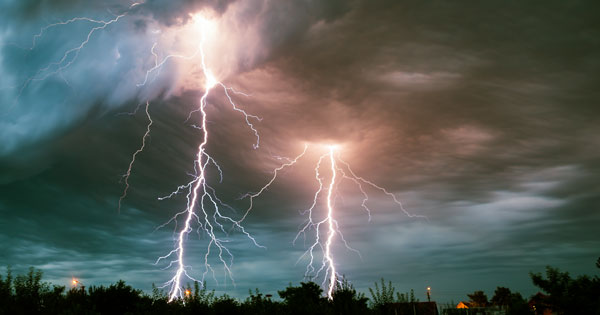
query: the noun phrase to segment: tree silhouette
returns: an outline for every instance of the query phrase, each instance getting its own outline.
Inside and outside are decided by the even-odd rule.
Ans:
[[[381,289],[375,281],[375,290],[369,287],[369,291],[372,297],[371,304],[372,308],[378,308],[388,304],[396,302],[394,295],[395,289],[390,280],[387,285],[387,287],[383,278],[381,278]]]
[[[568,272],[562,272],[557,268],[546,266],[546,278],[543,277],[541,273],[530,273],[533,284],[545,291],[548,295],[546,303],[552,306],[553,309],[560,314],[600,314],[600,280],[597,276],[592,278],[586,275],[573,279]]]
[[[396,295],[397,295],[397,299],[396,302],[401,303],[412,303],[419,302],[419,299],[416,299],[414,294],[414,290],[412,289],[411,288],[410,292],[402,293],[397,292]]]
[[[518,293],[511,293],[508,308],[506,315],[531,315],[531,311],[527,300],[524,299],[521,294],[517,292]]]
[[[87,299],[92,308],[103,314],[123,314],[132,313],[141,308],[143,303],[143,296],[142,291],[137,290],[126,284],[123,280],[119,280],[118,282],[107,287],[101,286],[97,287],[93,286],[88,289],[88,297]]]
[[[12,274],[10,268],[7,268],[7,274],[3,281],[3,278],[1,274],[0,276],[0,305],[10,305],[12,301]]]
[[[288,311],[288,313],[293,315],[308,314],[325,314],[325,307],[327,304],[327,300],[322,295],[323,291],[320,286],[313,282],[302,282],[299,287],[292,287],[291,285],[282,291],[278,291],[279,296],[284,300],[283,302]]]
[[[242,314],[240,305],[238,301],[229,296],[225,294],[225,295],[217,298],[213,303],[211,309],[211,314],[216,315],[233,315]]]
[[[42,272],[31,267],[26,275],[19,275],[14,279],[15,303],[22,306],[22,311],[29,314],[39,313],[41,310],[41,295],[49,290],[49,285],[41,282]]]
[[[195,281],[193,285],[193,291],[188,283],[186,292],[193,292],[188,296],[185,297],[183,301],[187,310],[192,314],[208,314],[211,306],[215,300],[215,294],[214,290],[208,291],[207,287],[206,282],[203,283],[201,289],[199,282]]]
[[[512,315],[531,314],[527,301],[522,297],[520,293],[512,293],[510,289],[505,287],[497,287],[494,293],[494,295],[490,301],[492,305],[501,307],[507,311],[507,315]]]
[[[244,314],[268,315],[271,314],[279,314],[284,313],[280,303],[272,301],[270,297],[264,296],[257,288],[254,293],[249,289],[249,296],[242,305],[242,310]]]
[[[475,291],[475,292],[471,294],[467,294],[473,306],[478,307],[487,307],[489,303],[488,302],[488,298],[486,294],[482,291]]]
[[[499,306],[506,306],[510,305],[512,292],[511,294],[510,289],[503,287],[497,287],[494,293],[494,295],[490,301],[492,305]]]
[[[333,313],[343,315],[364,314],[368,312],[367,302],[368,300],[363,293],[358,293],[352,285],[344,278],[341,283],[337,283],[332,296],[332,301]]]
[[[394,291],[396,290],[391,281],[388,281],[387,286],[383,277],[380,280],[381,286],[376,281],[375,285],[375,289],[369,288],[369,291],[372,297],[370,305],[375,314],[400,314],[403,312],[396,303],[417,303],[420,301],[414,297],[414,289],[404,294]],[[408,305],[409,308],[414,311],[416,305]]]
[[[0,275],[0,315],[9,314],[62,314],[66,315],[73,314],[195,314],[218,315],[255,314],[259,315],[276,314],[287,315],[312,314],[316,315],[393,314],[406,314],[405,306],[410,306],[410,314],[423,309],[414,304],[407,304],[417,302],[413,291],[405,294],[397,293],[391,282],[386,282],[382,279],[370,291],[373,298],[369,307],[367,298],[344,279],[336,285],[331,302],[326,299],[320,286],[313,282],[302,283],[298,286],[289,286],[278,293],[283,301],[272,301],[269,295],[264,295],[256,289],[243,302],[226,295],[216,297],[214,292],[197,282],[193,282],[193,287],[187,284],[185,297],[169,302],[168,295],[153,284],[152,294],[147,294],[128,285],[122,280],[108,286],[92,286],[85,290],[81,287],[75,287],[68,290],[63,286],[56,286],[42,281],[42,272],[31,267],[26,274],[13,276],[11,269],[7,268],[6,276]],[[574,279],[567,273],[547,266],[545,274],[530,274],[532,281],[548,295],[537,295],[539,306],[550,305],[555,314],[600,314],[600,277],[580,276]],[[530,314],[528,303],[519,293],[514,293],[504,287],[497,287],[491,300],[492,304],[504,307],[507,315],[519,315]],[[485,306],[489,304],[483,291],[476,291],[468,295],[475,306]]]

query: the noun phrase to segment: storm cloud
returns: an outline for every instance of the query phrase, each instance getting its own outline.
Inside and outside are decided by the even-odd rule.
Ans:
[[[237,198],[263,185],[280,162],[277,156],[296,157],[307,142],[311,145],[307,156],[280,176],[273,187],[257,200],[245,226],[267,250],[254,247],[238,233],[231,236],[237,287],[215,287],[238,296],[257,286],[268,293],[303,279],[302,243],[291,244],[315,190],[314,166],[324,144],[339,144],[341,156],[353,166],[354,172],[395,192],[409,211],[429,219],[407,218],[386,196],[371,190],[372,221],[360,208],[360,194],[351,183],[343,183],[337,204],[341,227],[351,245],[362,252],[362,258],[338,247],[339,271],[363,291],[381,276],[394,281],[402,292],[414,288],[419,295],[428,284],[439,301],[464,300],[466,292],[504,285],[528,295],[535,292],[526,275],[549,264],[576,273],[590,273],[599,254],[600,154],[600,91],[600,33],[590,1],[552,1],[541,4],[512,1],[456,3],[440,1],[147,1],[131,8],[118,1],[2,1],[0,13],[0,236],[3,253],[0,263],[21,271],[31,265],[42,268],[53,282],[64,283],[75,274],[90,283],[103,284],[122,278],[145,290],[171,276],[152,263],[171,249],[173,226],[153,231],[184,206],[184,196],[165,201],[156,200],[188,181],[201,132],[191,126],[199,116],[185,122],[203,92],[195,81],[198,69],[178,60],[166,63],[147,85],[138,86],[156,60],[150,51],[156,42],[158,59],[184,50],[194,38],[185,37],[193,13],[202,12],[218,23],[208,60],[224,83],[248,94],[233,96],[238,105],[263,119],[255,124],[261,136],[261,148],[253,150],[254,136],[239,113],[230,109],[222,92],[212,93],[207,108],[212,139],[207,148],[224,169],[222,184],[213,171],[209,179],[223,199],[243,210],[248,201]],[[121,20],[95,32],[70,66],[58,71],[39,72],[79,44],[96,24],[84,21],[48,29],[33,41],[44,26],[78,16],[107,20],[128,12]],[[133,111],[146,100],[154,123],[145,151],[139,154],[130,180],[131,189],[120,215],[116,209],[124,185],[120,180],[148,124],[143,110]],[[191,246],[190,264],[201,266],[203,241]]]

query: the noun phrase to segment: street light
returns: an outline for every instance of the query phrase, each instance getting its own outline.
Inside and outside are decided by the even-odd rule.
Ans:
[[[427,289],[427,296],[428,302],[431,302],[430,296],[431,292],[431,287],[428,286]]]
[[[84,291],[85,287],[78,279],[73,278],[71,282],[74,287],[77,287],[79,285],[82,291]]]

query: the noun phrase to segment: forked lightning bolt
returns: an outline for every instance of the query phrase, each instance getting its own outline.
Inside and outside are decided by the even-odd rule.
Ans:
[[[318,184],[311,206],[302,213],[308,215],[307,220],[293,240],[294,244],[302,234],[305,239],[310,231],[314,230],[314,240],[298,261],[308,256],[308,263],[306,269],[305,276],[311,278],[318,278],[324,273],[322,285],[326,288],[327,297],[332,300],[334,291],[341,282],[332,250],[337,235],[346,248],[360,255],[357,250],[349,246],[340,230],[335,214],[335,198],[334,194],[341,181],[345,179],[350,181],[357,185],[363,196],[361,205],[366,211],[370,219],[371,211],[367,205],[369,197],[363,186],[367,185],[382,192],[390,197],[408,217],[427,218],[423,216],[410,214],[402,205],[395,195],[370,181],[356,175],[351,169],[349,164],[341,159],[335,150],[335,146],[329,146],[327,152],[320,157],[315,168],[315,178]],[[316,212],[321,194],[326,190],[325,214],[319,219]],[[323,163],[328,163],[330,178],[328,184],[322,173]],[[319,248],[321,252],[320,264],[316,262],[316,252]]]
[[[228,207],[217,196],[214,189],[206,183],[206,179],[209,163],[213,163],[222,175],[220,168],[213,158],[208,154],[206,146],[209,140],[209,129],[207,125],[207,115],[206,108],[209,94],[215,86],[221,86],[232,108],[243,115],[249,128],[253,131],[256,137],[254,148],[258,148],[260,139],[258,132],[249,119],[260,119],[256,116],[250,115],[236,105],[228,92],[236,92],[217,80],[207,66],[205,60],[204,45],[206,38],[205,30],[207,21],[201,19],[200,23],[202,34],[199,47],[200,59],[205,82],[204,87],[205,91],[200,100],[198,108],[190,113],[190,117],[194,112],[201,112],[201,122],[198,128],[202,130],[203,136],[197,152],[194,164],[195,174],[190,182],[181,186],[173,193],[169,197],[187,188],[187,206],[185,210],[175,215],[170,221],[176,221],[179,216],[184,216],[183,225],[176,234],[175,248],[167,254],[158,258],[156,263],[170,258],[167,268],[174,266],[176,267],[175,273],[171,279],[165,283],[163,287],[169,287],[169,301],[184,297],[182,281],[186,279],[203,283],[206,275],[210,272],[217,283],[215,272],[209,261],[212,249],[216,251],[217,258],[222,265],[226,276],[234,283],[231,268],[233,261],[233,255],[224,244],[229,240],[221,238],[220,234],[228,235],[223,224],[231,225],[236,229],[240,231],[258,247],[264,247],[258,244],[254,238],[243,228],[239,222],[221,213],[221,207]],[[204,257],[204,264],[205,268],[201,279],[197,280],[188,273],[191,267],[185,264],[185,244],[189,235],[193,230],[192,224],[197,224],[199,230],[208,237],[208,243]]]
[[[210,93],[218,86],[222,89],[232,109],[243,115],[246,124],[257,139],[252,145],[256,150],[260,144],[259,134],[252,121],[261,121],[258,116],[252,115],[237,106],[231,95],[247,95],[225,85],[217,79],[206,64],[205,56],[206,32],[208,21],[195,15],[202,34],[196,51],[190,55],[168,55],[160,61],[154,44],[150,52],[154,57],[154,66],[146,71],[143,81],[137,87],[145,86],[150,80],[150,75],[158,76],[163,65],[171,59],[195,59],[199,54],[204,80],[204,92],[196,109],[190,112],[186,121],[191,119],[195,113],[199,113],[201,118],[199,124],[191,125],[202,132],[202,140],[198,146],[193,165],[194,172],[189,182],[180,186],[167,196],[158,199],[162,200],[182,193],[186,194],[186,207],[159,228],[175,221],[174,247],[171,251],[157,259],[156,264],[167,261],[165,269],[174,268],[174,275],[161,287],[169,287],[169,301],[184,297],[183,281],[187,279],[202,282],[210,272],[216,282],[215,270],[211,264],[213,258],[223,267],[226,280],[229,279],[235,284],[231,270],[234,256],[225,245],[230,240],[227,225],[242,233],[256,246],[263,248],[245,229],[241,224],[247,217],[254,205],[254,200],[269,188],[283,169],[295,165],[307,152],[308,144],[299,155],[274,169],[269,181],[258,191],[241,196],[249,200],[249,205],[240,219],[236,220],[222,212],[223,207],[229,210],[235,210],[220,200],[215,190],[206,181],[206,176],[213,166],[223,179],[223,173],[220,166],[207,150],[209,139],[209,132],[206,109]],[[314,233],[314,240],[299,259],[308,258],[305,276],[315,278],[323,277],[322,285],[326,288],[327,297],[331,299],[340,280],[338,272],[339,266],[334,257],[333,250],[337,242],[343,243],[348,250],[359,252],[349,246],[340,230],[335,211],[335,199],[339,185],[346,179],[356,185],[363,197],[361,206],[367,213],[370,221],[371,211],[368,206],[369,198],[366,187],[378,190],[389,197],[409,217],[427,218],[423,216],[410,214],[394,194],[370,181],[355,174],[348,163],[340,158],[335,146],[329,146],[326,153],[321,155],[314,170],[318,188],[315,193],[310,207],[304,212],[308,217],[293,241],[295,243],[301,235],[306,239],[309,233]],[[48,64],[26,80],[21,86],[15,104],[25,89],[34,81],[43,80],[54,74],[59,74],[74,63],[95,32],[105,29],[127,15],[131,9],[141,3],[133,3],[127,11],[107,21],[81,17],[48,25],[40,29],[39,33],[33,36],[31,50],[35,49],[39,40],[49,29],[80,22],[93,24],[84,40],[77,45],[65,51],[62,58]],[[204,269],[199,280],[190,275],[191,266],[186,264],[186,244],[190,235],[194,230],[201,236],[207,237],[208,242],[204,256]],[[148,121],[141,145],[132,155],[127,171],[124,175],[125,188],[118,202],[119,211],[130,186],[129,179],[137,156],[144,150],[153,122],[149,112],[150,101],[146,101],[145,111]],[[324,208],[321,214],[316,210]],[[319,204],[325,198],[324,205]]]
[[[337,222],[334,218],[334,207],[332,198],[334,189],[336,185],[337,169],[334,156],[334,146],[328,147],[328,153],[321,155],[315,168],[315,177],[319,185],[318,189],[314,196],[312,205],[304,212],[309,214],[307,222],[296,236],[294,243],[301,234],[305,234],[311,229],[315,229],[315,240],[305,253],[300,259],[306,255],[310,256],[306,271],[306,276],[311,276],[318,277],[321,272],[325,271],[326,275],[323,281],[323,286],[327,286],[327,297],[331,299],[336,282],[337,276],[334,259],[331,250],[332,243],[336,234],[340,234],[337,228]],[[326,204],[326,214],[323,219],[316,221],[313,214],[318,202],[319,196],[324,189],[325,185],[320,171],[321,165],[325,159],[329,160],[331,174],[331,178],[327,189]],[[317,245],[323,249],[323,256],[321,266],[315,270],[314,261],[314,252]],[[321,225],[326,225],[327,229],[325,244],[321,241]]]
[[[67,26],[79,22],[86,22],[95,25],[87,33],[84,40],[75,46],[65,51],[59,60],[49,63],[43,68],[38,69],[34,75],[26,79],[21,86],[13,104],[18,103],[19,99],[26,88],[34,81],[41,81],[46,79],[52,75],[59,74],[62,78],[62,71],[71,66],[77,59],[81,51],[88,44],[95,32],[106,29],[110,25],[116,23],[128,14],[131,9],[143,3],[144,2],[135,2],[123,13],[115,16],[113,19],[107,21],[85,17],[77,17],[64,21],[49,24],[41,28],[39,32],[33,36],[31,47],[27,48],[29,50],[34,50],[40,38],[51,29],[62,26]],[[127,171],[123,176],[125,183],[125,188],[123,194],[119,199],[118,204],[118,209],[120,213],[122,201],[126,197],[129,186],[129,177],[137,155],[142,152],[145,146],[146,140],[150,132],[150,128],[153,123],[148,111],[150,102],[146,102],[145,112],[149,120],[146,131],[142,139],[142,145],[133,155]]]
[[[336,168],[335,161],[333,155],[333,147],[330,147],[329,157],[331,165],[331,179],[327,194],[327,214],[326,219],[328,228],[327,239],[325,249],[325,257],[327,261],[328,269],[330,275],[329,280],[330,285],[327,292],[327,296],[331,299],[336,278],[336,272],[334,263],[331,251],[331,245],[336,231],[335,231],[333,215],[332,194],[334,188],[336,177]]]
[[[233,89],[218,81],[206,64],[204,49],[206,38],[207,19],[194,17],[202,33],[199,45],[194,53],[190,55],[170,54],[159,62],[159,57],[155,50],[157,43],[153,45],[150,52],[154,58],[154,66],[146,71],[143,81],[136,86],[140,87],[149,83],[150,75],[158,76],[163,65],[172,59],[183,59],[190,60],[200,55],[200,59],[204,78],[204,93],[200,99],[197,109],[191,112],[188,119],[195,113],[199,112],[201,116],[201,124],[193,127],[201,130],[203,135],[194,162],[194,173],[190,182],[177,188],[177,190],[169,195],[158,199],[168,198],[187,190],[187,207],[162,226],[172,222],[177,222],[183,216],[183,224],[176,226],[175,243],[174,249],[164,256],[159,257],[156,263],[166,260],[170,261],[165,268],[176,267],[174,275],[163,287],[169,287],[169,301],[184,296],[182,282],[185,278],[196,281],[189,273],[191,267],[185,264],[185,243],[196,225],[199,236],[203,234],[208,237],[208,243],[204,257],[205,267],[200,283],[210,271],[216,281],[215,272],[209,261],[213,252],[222,265],[226,275],[233,282],[231,267],[233,260],[233,255],[224,244],[229,241],[225,225],[230,225],[250,239],[254,245],[261,247],[251,235],[235,220],[221,212],[222,207],[234,210],[218,198],[215,191],[206,181],[206,176],[209,166],[213,165],[222,177],[222,172],[220,167],[207,151],[209,139],[206,108],[209,94],[216,86],[220,86],[233,110],[242,114],[247,125],[256,137],[253,147],[258,149],[260,142],[259,134],[252,121],[261,119],[257,116],[249,114],[235,104],[232,95],[247,95]],[[54,74],[59,75],[76,61],[81,51],[89,42],[95,33],[117,22],[128,14],[130,9],[141,3],[134,3],[129,10],[106,21],[83,17],[78,17],[62,22],[55,23],[42,27],[37,35],[33,36],[31,50],[35,49],[40,38],[52,28],[78,23],[89,23],[93,25],[89,30],[84,40],[64,52],[61,58],[48,64],[26,80],[21,86],[15,102],[16,103],[23,92],[31,82],[43,80]],[[130,187],[129,179],[137,157],[145,148],[153,121],[149,112],[150,101],[146,101],[145,112],[149,122],[142,138],[142,144],[133,154],[124,177],[125,187],[118,201],[119,212]]]

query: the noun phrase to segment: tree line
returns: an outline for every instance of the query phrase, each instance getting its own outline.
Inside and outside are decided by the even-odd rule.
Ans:
[[[345,280],[338,284],[331,300],[325,298],[319,285],[313,282],[303,282],[298,286],[290,286],[278,292],[280,300],[276,300],[258,290],[250,291],[247,299],[239,300],[227,295],[218,296],[203,285],[196,283],[187,286],[185,297],[169,302],[168,294],[153,285],[152,294],[147,294],[126,284],[122,279],[108,286],[91,286],[86,290],[81,286],[68,289],[64,286],[52,285],[42,280],[43,272],[32,267],[28,273],[14,276],[8,267],[6,276],[0,275],[0,315],[9,314],[160,314],[197,314],[218,315],[255,314],[259,315],[274,314],[290,315],[311,314],[319,315],[390,314],[403,314],[399,305],[410,304],[419,304],[412,291],[405,293],[396,292],[391,282],[381,281],[369,289],[371,299],[356,291],[354,287]],[[556,314],[600,314],[600,278],[585,275],[574,278],[556,268],[547,266],[545,276],[540,273],[529,273],[533,283],[546,294],[534,296],[539,300],[536,305],[549,308]],[[498,306],[506,310],[508,315],[532,314],[541,313],[542,309],[532,309],[526,299],[516,292],[511,292],[508,288],[498,287],[490,301],[482,290],[467,295],[473,307]],[[600,257],[595,265],[600,269]]]
[[[568,272],[563,272],[556,268],[547,265],[545,274],[539,273],[529,273],[530,277],[534,285],[543,291],[534,295],[527,300],[519,292],[511,292],[510,288],[497,287],[491,301],[483,291],[476,291],[467,295],[472,308],[482,308],[496,306],[506,310],[507,315],[545,314],[546,309],[557,315],[600,314],[600,276],[581,275],[573,278]],[[596,267],[600,270],[600,256],[596,262]]]

